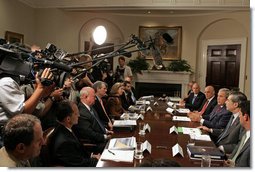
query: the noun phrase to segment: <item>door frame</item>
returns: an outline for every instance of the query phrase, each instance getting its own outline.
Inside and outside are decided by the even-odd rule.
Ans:
[[[202,50],[200,54],[200,59],[202,60],[198,60],[198,72],[200,80],[199,79],[201,88],[205,88],[206,84],[206,80],[207,64],[207,50],[208,46],[222,45],[241,44],[240,64],[239,79],[239,85],[240,91],[244,92],[245,79],[246,73],[245,72],[246,60],[247,42],[247,38],[245,37],[241,38],[227,39],[218,39],[202,40]],[[200,73],[199,75],[199,71],[201,71]],[[244,74],[245,74],[245,75],[241,75]]]

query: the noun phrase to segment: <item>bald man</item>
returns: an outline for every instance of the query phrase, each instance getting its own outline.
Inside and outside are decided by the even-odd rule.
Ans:
[[[180,101],[180,107],[184,107],[190,109],[190,111],[194,111],[198,110],[201,106],[203,102],[205,99],[205,94],[200,91],[200,87],[198,83],[194,83],[192,87],[192,91],[194,91],[188,96],[189,97],[185,99]]]
[[[89,87],[85,87],[81,89],[80,94],[80,99],[81,101],[78,106],[80,114],[79,121],[78,119],[78,124],[73,126],[73,130],[77,136],[81,141],[86,140],[86,143],[92,143],[97,145],[97,149],[93,151],[101,153],[105,147],[106,141],[110,139],[112,134],[113,134],[113,131],[110,131],[105,128],[103,123],[100,119],[96,111],[93,107],[93,106],[95,102],[95,92],[93,88]]]
[[[204,93],[206,98],[203,103],[201,107],[197,110],[199,111],[190,112],[188,115],[191,119],[193,121],[199,121],[201,116],[205,119],[209,119],[209,115],[212,111],[213,109],[217,104],[217,100],[215,94],[215,90],[213,86],[207,86]]]

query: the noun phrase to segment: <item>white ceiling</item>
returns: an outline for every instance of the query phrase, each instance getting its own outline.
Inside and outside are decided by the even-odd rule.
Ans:
[[[33,8],[57,8],[69,11],[81,11],[85,12],[106,13],[112,13],[126,15],[140,15],[144,14],[149,15],[195,15],[211,13],[223,11],[249,10],[250,6],[250,0],[18,0],[24,3]]]

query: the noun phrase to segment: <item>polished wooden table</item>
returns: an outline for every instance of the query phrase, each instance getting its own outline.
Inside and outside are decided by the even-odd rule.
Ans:
[[[188,127],[195,128],[201,124],[194,122],[186,122],[172,121],[172,115],[166,112],[167,105],[165,101],[158,101],[159,106],[149,105],[152,107],[153,111],[146,112],[144,115],[145,117],[142,122],[150,124],[151,130],[150,134],[147,132],[145,136],[139,136],[138,131],[138,127],[136,127],[134,131],[115,131],[113,138],[122,137],[128,137],[135,136],[137,141],[143,141],[148,140],[152,146],[151,155],[147,152],[143,152],[144,158],[143,160],[138,160],[134,159],[133,163],[122,162],[108,161],[99,160],[96,167],[136,167],[146,159],[150,159],[151,158],[155,159],[160,158],[165,158],[173,160],[177,162],[184,167],[201,167],[201,160],[191,160],[187,152],[187,144],[189,143],[190,139],[189,135],[183,134],[169,134],[169,129],[174,125],[177,127]],[[172,147],[177,143],[183,148],[184,157],[178,154],[173,158],[172,151]],[[195,145],[215,146],[213,142],[201,141],[195,141]],[[212,161],[211,166],[213,167],[222,166],[223,162],[221,161]],[[168,149],[158,149],[157,146],[164,146]],[[141,122],[141,120],[138,120],[137,123]]]

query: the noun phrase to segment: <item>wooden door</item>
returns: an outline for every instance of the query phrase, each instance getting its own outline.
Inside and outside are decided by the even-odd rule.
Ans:
[[[239,84],[240,62],[241,45],[237,44],[235,45],[226,45],[208,46],[207,55],[207,68],[206,81],[206,85],[210,85],[214,86],[216,91],[217,91],[217,93],[220,88],[227,88],[237,90],[239,90]]]

